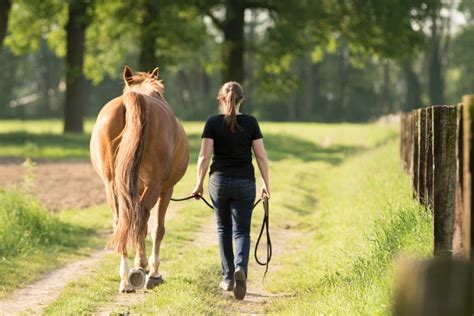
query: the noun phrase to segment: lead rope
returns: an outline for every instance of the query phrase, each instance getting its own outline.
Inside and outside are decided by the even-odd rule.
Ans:
[[[252,209],[254,209],[263,200],[264,215],[262,224],[260,232],[255,246],[254,255],[256,262],[260,265],[265,267],[265,271],[262,280],[262,285],[264,281],[267,274],[272,255],[272,244],[269,229],[269,202],[267,197],[263,197],[255,202]],[[267,255],[265,263],[259,260],[258,256],[258,249],[261,238],[263,234],[264,230],[266,230],[267,250]],[[215,208],[202,196],[194,196],[192,195],[184,198],[171,198],[172,201],[178,202],[188,200],[195,198],[202,200],[211,210]]]
[[[265,267],[265,271],[262,280],[262,284],[263,284],[268,271],[269,264],[271,260],[272,256],[272,244],[269,229],[269,202],[267,197],[264,197],[263,200],[264,216],[260,232],[255,246],[254,255],[256,262],[260,265]],[[257,254],[260,241],[263,234],[264,230],[266,230],[267,249],[267,254],[265,262],[260,261]],[[259,199],[254,207],[263,199]]]

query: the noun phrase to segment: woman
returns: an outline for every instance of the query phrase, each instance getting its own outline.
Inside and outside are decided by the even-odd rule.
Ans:
[[[263,180],[260,196],[270,198],[268,164],[263,142],[263,137],[256,119],[252,116],[240,113],[240,108],[244,100],[243,90],[238,82],[227,82],[221,88],[217,97],[223,114],[211,116],[207,121],[202,136],[202,143],[197,165],[197,182],[192,194],[197,197],[203,195],[203,182],[213,153],[213,160],[210,171],[209,192],[216,214],[223,280],[219,284],[220,288],[227,291],[233,290],[236,299],[243,300],[246,293],[246,283],[250,244],[250,228],[253,204],[255,200],[256,192],[254,169],[252,163],[252,148],[259,168]],[[233,249],[233,237],[235,244],[235,256]]]

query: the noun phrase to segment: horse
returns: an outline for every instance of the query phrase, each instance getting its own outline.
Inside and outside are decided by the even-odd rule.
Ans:
[[[99,113],[91,135],[90,154],[93,167],[104,183],[107,202],[113,213],[113,234],[108,243],[108,247],[114,247],[121,257],[119,292],[133,292],[145,284],[149,290],[163,281],[158,269],[160,264],[159,254],[161,242],[165,233],[165,216],[175,185],[185,174],[189,160],[189,149],[186,135],[183,127],[164,98],[164,85],[162,80],[158,80],[159,68],[155,68],[151,73],[143,72],[133,73],[129,67],[125,65],[123,75],[125,86],[122,95],[108,102]],[[151,232],[153,244],[152,254],[149,259],[150,268],[145,280],[145,270],[148,264],[145,246],[148,218],[153,207],[157,208],[157,229]],[[133,246],[136,250],[134,269],[130,270],[127,245]],[[141,284],[137,286],[131,279],[131,271],[142,270]]]

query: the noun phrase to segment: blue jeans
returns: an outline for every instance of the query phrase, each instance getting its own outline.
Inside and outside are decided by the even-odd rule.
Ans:
[[[233,280],[236,265],[242,267],[247,275],[250,246],[250,228],[253,204],[256,196],[256,187],[255,180],[235,178],[212,174],[209,183],[209,193],[215,210],[220,251],[223,280]],[[235,243],[235,257],[233,250],[233,239]]]

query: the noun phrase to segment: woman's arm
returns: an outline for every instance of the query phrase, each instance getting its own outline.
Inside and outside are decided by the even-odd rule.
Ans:
[[[204,181],[209,165],[210,160],[213,152],[213,146],[214,140],[210,138],[203,138],[197,164],[197,180],[196,185],[192,193],[193,196],[197,195],[201,196],[203,193],[203,185]]]
[[[255,157],[261,174],[264,182],[261,191],[261,197],[266,196],[270,199],[270,188],[269,177],[268,164],[266,152],[264,146],[263,139],[261,138],[252,141],[252,145]]]

